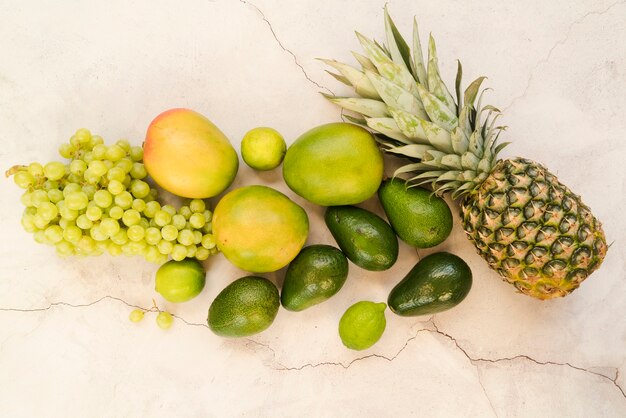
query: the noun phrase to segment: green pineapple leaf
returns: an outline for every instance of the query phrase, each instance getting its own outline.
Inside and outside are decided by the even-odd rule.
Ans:
[[[411,69],[410,49],[389,15],[387,6],[385,4],[384,10],[385,24],[385,28],[387,44],[391,57],[395,63],[404,65],[407,70]]]
[[[416,78],[420,84],[422,84],[425,88],[429,88],[428,83],[423,57],[421,44],[419,36],[419,30],[417,21],[414,17],[413,34],[413,72]]]

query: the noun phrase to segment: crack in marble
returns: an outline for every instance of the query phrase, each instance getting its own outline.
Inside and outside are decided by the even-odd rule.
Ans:
[[[574,27],[584,22],[589,16],[600,16],[607,13],[617,6],[626,4],[626,0],[621,0],[611,4],[603,10],[597,11],[591,11],[578,18],[568,26],[565,36],[556,42],[549,50],[546,56],[537,62],[531,71],[522,94],[514,97],[508,105],[501,110],[505,113],[509,109],[519,100],[525,97],[533,82],[537,71],[539,67],[548,63],[554,51],[559,47],[567,43],[573,31]]]
[[[332,91],[326,87],[320,84],[311,78],[306,71],[303,66],[299,61],[295,53],[289,49],[284,46],[284,45],[277,35],[272,24],[259,7],[252,3],[246,0],[238,0],[243,4],[247,5],[255,9],[262,19],[268,26],[272,35],[277,43],[281,49],[291,55],[295,64],[299,67],[301,71],[307,80],[319,88],[325,90],[334,95]]]

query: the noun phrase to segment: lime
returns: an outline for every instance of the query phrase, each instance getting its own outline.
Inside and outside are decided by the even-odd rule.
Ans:
[[[215,334],[226,337],[243,337],[258,333],[268,328],[274,320],[278,312],[280,304],[278,290],[274,284],[267,279],[256,276],[247,276],[236,280],[221,291],[210,306],[207,320],[209,327]]]
[[[348,308],[340,320],[339,325],[339,335],[344,345],[349,348],[355,350],[363,350],[368,348],[375,344],[381,338],[386,326],[386,321],[384,313],[386,307],[386,303],[377,303],[369,301],[361,301]]]
[[[194,259],[185,259],[180,261],[171,260],[162,265],[158,270],[156,274],[155,290],[163,296],[167,300],[171,302],[184,302],[192,299],[200,293],[204,287],[205,283],[205,273],[201,263]]]
[[[264,171],[276,168],[282,161],[286,152],[286,144],[284,139],[281,134],[272,128],[264,127],[258,127],[247,132],[242,139],[241,150],[243,160],[253,169]]]

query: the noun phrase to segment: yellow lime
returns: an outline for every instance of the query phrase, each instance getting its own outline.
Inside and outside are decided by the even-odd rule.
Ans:
[[[363,350],[368,348],[375,344],[381,338],[386,326],[386,321],[384,313],[386,307],[386,303],[378,303],[367,301],[361,301],[348,308],[340,320],[339,325],[339,335],[344,345],[348,348],[355,350]]]
[[[167,300],[175,303],[188,301],[196,296],[201,292],[205,285],[205,272],[201,264],[196,259],[185,259],[180,261],[171,260],[162,265],[156,273],[155,290],[163,296]]]
[[[253,129],[246,133],[242,140],[241,147],[241,152],[243,160],[253,169],[264,171],[276,168],[282,161],[286,152],[286,144],[284,139],[278,131],[268,127],[259,127]]]

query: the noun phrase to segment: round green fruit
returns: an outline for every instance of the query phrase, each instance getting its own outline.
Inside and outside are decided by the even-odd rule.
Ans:
[[[205,285],[205,272],[201,264],[196,259],[185,259],[180,261],[171,260],[162,265],[156,273],[155,290],[167,300],[174,303],[184,302],[192,299],[198,295],[203,289]]]
[[[340,320],[339,325],[339,335],[344,345],[348,348],[355,350],[363,350],[368,348],[375,344],[381,337],[386,327],[386,321],[384,313],[386,307],[386,303],[378,303],[367,301],[361,301],[348,308]]]
[[[268,328],[276,317],[280,304],[278,290],[274,284],[265,278],[253,276],[247,276],[236,280],[221,291],[210,306],[207,319],[209,327],[215,334],[226,337],[244,337],[258,333]]]
[[[220,200],[215,208],[212,221],[213,231],[218,248],[232,264],[244,270],[257,273],[276,271],[290,263],[301,250],[307,239],[309,227],[308,216],[304,210],[282,193],[269,187],[257,185],[236,189],[228,193]]]
[[[246,164],[252,168],[257,170],[264,171],[273,169],[279,166],[285,156],[286,150],[286,144],[284,139],[280,133],[273,129],[268,127],[260,127],[253,129],[246,133],[242,140],[241,147],[241,151],[242,157]]]
[[[314,128],[301,135],[288,149],[283,162],[283,175],[286,183],[294,192],[311,202],[324,206],[347,205],[359,203],[371,197],[379,187],[383,176],[383,157],[372,134],[362,127],[347,123],[331,123]]]

